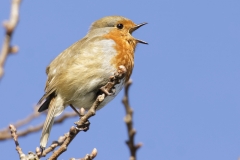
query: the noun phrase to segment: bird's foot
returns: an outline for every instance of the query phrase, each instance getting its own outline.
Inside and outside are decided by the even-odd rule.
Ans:
[[[78,121],[74,123],[76,125],[76,129],[82,131],[87,132],[85,131],[89,130],[90,123],[88,119],[84,124],[80,125],[78,125]]]
[[[104,93],[108,96],[113,96],[114,95],[116,91],[115,87],[112,87],[112,88],[109,92],[108,89],[107,85],[102,87],[101,86],[100,91]],[[107,83],[111,83],[113,82],[109,82]]]

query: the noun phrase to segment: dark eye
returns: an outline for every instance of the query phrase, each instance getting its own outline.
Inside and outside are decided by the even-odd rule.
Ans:
[[[124,28],[123,27],[123,24],[117,24],[117,28],[120,29]]]

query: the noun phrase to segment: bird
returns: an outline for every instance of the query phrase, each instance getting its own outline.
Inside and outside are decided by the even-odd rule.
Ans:
[[[129,79],[132,73],[134,65],[134,53],[138,43],[147,44],[147,42],[137,39],[132,36],[132,33],[139,28],[147,23],[136,24],[131,20],[122,16],[106,16],[92,23],[88,32],[85,37],[78,41],[62,52],[52,61],[46,69],[47,79],[45,87],[45,93],[39,101],[38,104],[39,107],[38,112],[48,110],[47,116],[43,126],[40,142],[40,146],[43,150],[46,147],[47,143],[55,117],[59,116],[67,106],[71,105],[75,108],[83,108],[87,110],[91,107],[96,98],[99,89],[107,83],[110,76],[114,75],[118,67],[122,65],[126,68],[126,75],[124,79],[122,79],[120,83],[115,86],[115,94],[111,96],[107,96],[97,109],[100,109],[113,99],[117,95],[124,85]]]

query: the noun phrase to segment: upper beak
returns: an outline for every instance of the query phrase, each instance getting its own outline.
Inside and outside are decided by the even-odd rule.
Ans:
[[[134,31],[138,29],[144,25],[148,24],[145,22],[140,24],[139,24],[132,28],[131,28],[129,32],[132,34]],[[147,42],[137,39],[135,40],[138,41],[140,43],[145,44],[149,44]]]

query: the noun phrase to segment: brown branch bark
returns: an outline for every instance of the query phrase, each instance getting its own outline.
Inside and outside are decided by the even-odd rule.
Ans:
[[[0,57],[0,78],[2,78],[4,71],[4,69],[3,68],[7,57],[9,53],[14,53],[18,51],[18,47],[16,46],[11,47],[10,44],[15,27],[16,27],[19,20],[19,9],[21,1],[22,0],[12,0],[12,3],[10,17],[9,21],[5,21],[3,24],[5,28],[6,31],[4,41],[3,43],[1,52]]]
[[[136,160],[136,154],[137,150],[143,145],[140,143],[139,143],[135,145],[134,142],[134,137],[136,133],[136,131],[133,127],[133,111],[131,107],[130,108],[129,99],[129,88],[132,83],[132,82],[130,79],[125,86],[125,93],[124,97],[122,101],[125,107],[126,115],[124,119],[125,122],[127,127],[128,135],[129,139],[126,142],[130,151],[130,160]]]

